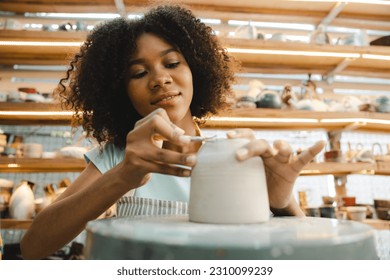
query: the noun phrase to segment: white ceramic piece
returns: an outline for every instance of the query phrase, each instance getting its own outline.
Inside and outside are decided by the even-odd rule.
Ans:
[[[236,224],[241,223],[256,223],[268,221],[270,213],[266,180],[263,162],[260,157],[254,157],[244,161],[237,161],[235,154],[236,150],[248,143],[249,139],[217,139],[214,141],[204,143],[198,153],[197,163],[192,172],[189,206],[189,218],[191,222]]]
[[[362,221],[366,218],[367,212],[367,207],[363,206],[349,206],[345,209],[347,209],[347,214],[349,219],[351,220],[358,221]]]
[[[17,187],[13,192],[10,199],[9,206],[9,210],[11,218],[18,219],[32,219],[35,212],[35,201],[34,194],[27,181],[23,181],[20,186]]]
[[[84,159],[84,154],[89,150],[85,147],[73,146],[67,146],[60,149],[57,154],[57,157],[62,158],[75,158]]]
[[[40,158],[42,157],[43,149],[43,145],[38,143],[25,143],[23,147],[23,149],[24,157],[29,158]]]

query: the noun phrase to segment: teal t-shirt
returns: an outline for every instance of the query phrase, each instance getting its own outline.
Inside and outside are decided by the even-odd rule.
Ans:
[[[160,200],[164,200],[188,202],[189,198],[190,184],[190,177],[180,177],[155,173],[152,173],[151,180],[144,185],[136,189],[134,196],[137,197],[147,198]],[[90,150],[84,156],[87,162],[87,163],[92,162],[102,174],[113,168],[123,160],[125,150],[118,148],[112,144],[106,144],[102,151],[97,147]]]

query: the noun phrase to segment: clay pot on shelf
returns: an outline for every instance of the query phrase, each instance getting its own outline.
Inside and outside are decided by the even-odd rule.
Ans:
[[[320,213],[320,209],[317,207],[305,207],[304,210],[306,216],[311,217],[321,217]]]
[[[322,196],[322,200],[325,206],[326,205],[333,205],[335,203],[336,199],[335,197],[331,196]]]
[[[323,206],[319,207],[320,212],[320,216],[326,218],[336,218],[336,208],[334,206],[330,206],[326,205],[328,206]]]
[[[374,199],[374,207],[381,207],[390,208],[390,199]]]
[[[14,182],[10,180],[0,178],[0,217],[2,218],[6,218],[8,214],[8,210],[10,198],[11,197],[14,185]]]
[[[376,209],[375,207],[376,214],[378,219],[385,220],[390,220],[390,208],[381,207],[377,207]]]
[[[327,162],[342,162],[343,160],[342,154],[341,150],[332,150],[330,151],[326,151],[324,154],[324,161]]]
[[[344,196],[340,199],[342,200],[342,205],[347,207],[350,206],[355,206],[356,204],[356,197],[354,196]]]
[[[282,107],[282,103],[281,98],[277,92],[269,90],[265,90],[261,92],[257,98],[256,104],[257,108],[268,108],[279,109]]]
[[[35,211],[35,201],[34,194],[32,189],[35,185],[33,183],[25,180],[23,180],[20,185],[16,187],[12,194],[9,204],[9,209],[10,217],[16,219],[30,219],[34,217]]]

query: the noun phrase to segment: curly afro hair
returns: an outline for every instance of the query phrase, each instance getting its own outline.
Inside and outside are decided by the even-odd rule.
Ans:
[[[96,27],[88,36],[78,52],[71,61],[65,77],[60,82],[55,91],[62,99],[62,106],[75,112],[75,124],[82,126],[89,136],[93,136],[99,144],[110,142],[124,148],[127,133],[133,129],[136,122],[142,118],[134,108],[127,94],[126,87],[129,62],[137,47],[136,42],[137,38],[144,33],[153,33],[174,46],[183,54],[192,72],[193,78],[194,95],[190,108],[194,118],[200,120],[215,114],[228,107],[227,98],[232,92],[236,62],[222,47],[212,29],[196,18],[190,10],[178,5],[164,5],[152,8],[144,16],[134,20],[119,18],[105,22]]]

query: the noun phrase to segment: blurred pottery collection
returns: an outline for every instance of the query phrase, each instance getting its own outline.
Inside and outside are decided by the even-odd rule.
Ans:
[[[21,158],[36,158],[34,159],[43,158],[73,158],[84,159],[84,154],[90,148],[81,146],[81,141],[85,138],[83,134],[74,145],[65,146],[61,148],[54,151],[45,151],[43,145],[39,143],[32,143],[25,140],[23,136],[5,133],[0,129],[0,155],[3,156]],[[67,133],[62,133],[62,135],[55,136],[53,132],[53,137],[61,137],[68,138],[70,137]]]
[[[385,152],[380,143],[373,143],[371,148],[367,148],[362,145],[364,144],[358,143],[353,148],[351,143],[348,143],[348,150],[343,153],[341,150],[330,150],[324,152],[324,162],[344,162],[349,163],[362,162],[367,163],[386,162],[390,162],[390,142],[387,146],[387,152]]]
[[[283,90],[279,91],[268,89],[260,80],[252,80],[248,82],[249,90],[235,99],[235,108],[261,108],[282,109],[301,110],[321,112],[367,112],[390,113],[390,98],[387,96],[372,97],[364,96],[359,97],[355,96],[344,96],[337,99],[333,98],[322,98],[317,93],[316,84],[310,79],[304,82],[299,86],[294,87],[288,83],[284,86]],[[299,87],[299,91],[295,90]]]
[[[50,184],[44,187],[44,197],[35,198],[35,194],[36,184],[30,181],[25,180],[21,180],[19,184],[16,185],[12,180],[4,179],[0,178],[0,217],[3,218],[19,219],[20,220],[31,219],[45,207],[52,203],[70,184],[70,180],[66,178],[59,181],[58,184]]]
[[[358,31],[351,34],[347,34],[340,37],[335,37],[338,35],[330,35],[330,32],[327,32],[327,26],[321,24],[317,26],[317,28],[298,39],[295,37],[289,37],[288,34],[281,32],[277,32],[270,34],[260,31],[260,28],[253,25],[250,21],[246,24],[238,26],[230,36],[234,38],[254,40],[264,40],[280,42],[296,42],[317,45],[336,45],[357,46],[380,45],[389,45],[389,36],[384,36],[386,37],[376,39],[369,43],[369,37],[366,29],[361,29]]]
[[[356,204],[356,196],[344,196],[337,198],[333,196],[322,196],[323,204],[318,207],[309,206],[300,204],[300,206],[304,211],[307,216],[316,217],[331,218],[335,218],[340,220],[344,220],[363,221],[366,219],[373,219],[390,220],[390,200],[382,199],[374,199],[374,205],[364,204]],[[304,198],[304,192],[299,192],[299,197],[300,203],[303,196]]]

